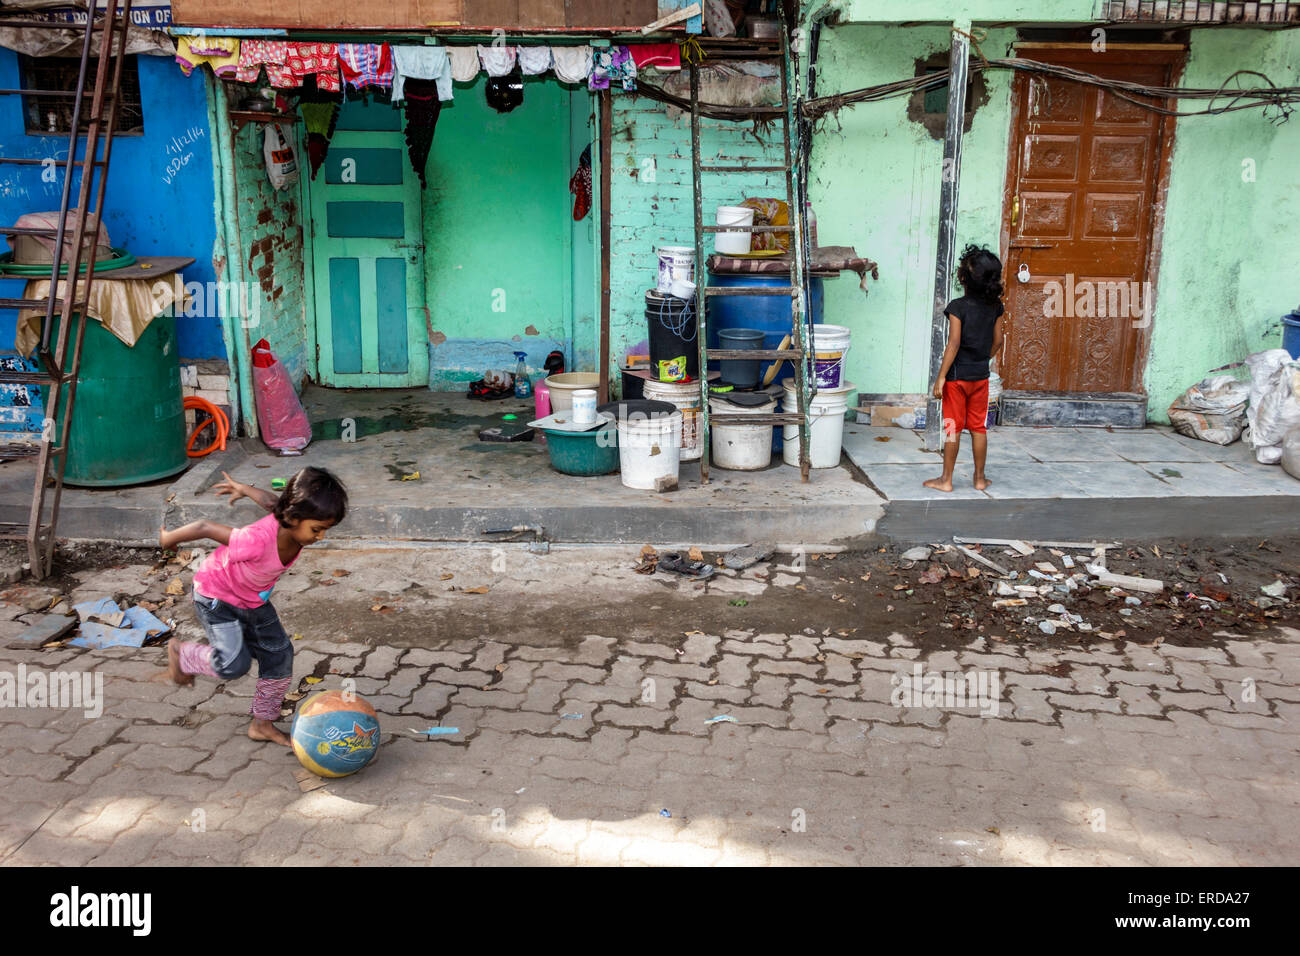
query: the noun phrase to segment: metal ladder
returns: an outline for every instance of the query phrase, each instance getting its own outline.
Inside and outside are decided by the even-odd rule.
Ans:
[[[774,60],[779,61],[782,98],[779,108],[730,108],[723,112],[770,115],[781,123],[785,165],[702,165],[700,151],[699,62],[692,56],[690,63],[691,134],[695,244],[697,268],[698,338],[701,395],[700,426],[702,483],[708,483],[711,424],[799,425],[800,479],[809,481],[810,404],[814,391],[810,387],[807,343],[811,340],[806,284],[809,258],[803,176],[797,175],[791,128],[800,129],[801,106],[799,97],[792,97],[789,83],[791,70],[788,35],[783,22],[779,47],[774,50],[757,42],[747,47],[735,42],[705,48],[710,59]],[[776,287],[712,287],[705,285],[705,237],[731,228],[703,224],[702,173],[785,172],[790,226],[754,226],[752,232],[791,233],[791,285]],[[731,359],[793,362],[797,387],[797,412],[758,415],[710,412],[707,361]],[[792,313],[791,349],[732,350],[707,348],[707,318],[709,301],[719,296],[754,296],[759,295],[789,295]]]
[[[120,97],[121,75],[130,20],[131,0],[102,0],[104,7],[98,10],[96,0],[75,0],[71,5],[86,12],[76,90],[0,89],[0,95],[34,95],[73,99],[66,159],[59,161],[63,177],[57,228],[0,227],[0,235],[34,235],[55,240],[48,299],[0,298],[0,308],[44,310],[37,354],[40,371],[0,371],[0,383],[48,387],[44,421],[39,443],[0,445],[0,458],[36,457],[36,475],[28,524],[0,523],[0,538],[26,540],[32,576],[43,579],[51,571],[55,547],[55,535],[86,319],[85,312],[93,279],[107,174]],[[67,22],[0,17],[0,25],[36,29],[69,29]],[[44,167],[48,160],[11,156],[0,142],[0,165]],[[84,135],[80,132],[87,92],[90,96],[88,125]],[[73,172],[80,172],[75,208],[71,204]],[[65,267],[68,282],[63,296],[55,296]],[[83,279],[77,282],[85,250],[89,249]],[[66,400],[61,427],[58,422],[65,384]],[[77,318],[69,356],[69,336],[74,314]],[[87,79],[93,64],[93,87],[87,91]],[[69,227],[69,212],[74,208],[80,212]],[[73,236],[65,261],[65,236]],[[94,207],[88,208],[93,185],[95,192]]]

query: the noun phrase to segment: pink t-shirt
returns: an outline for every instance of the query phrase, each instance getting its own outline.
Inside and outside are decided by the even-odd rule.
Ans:
[[[297,556],[286,565],[281,563],[278,553],[277,540],[279,524],[273,513],[248,526],[231,530],[228,544],[220,546],[205,560],[193,577],[194,588],[202,594],[242,608],[256,608],[267,602],[278,579],[296,560]]]

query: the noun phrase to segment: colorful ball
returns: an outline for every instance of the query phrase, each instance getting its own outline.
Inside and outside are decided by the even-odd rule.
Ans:
[[[305,768],[318,775],[331,778],[349,775],[363,769],[375,756],[380,740],[379,722],[374,708],[360,696],[337,690],[317,692],[304,700],[295,716],[290,733],[294,753]]]

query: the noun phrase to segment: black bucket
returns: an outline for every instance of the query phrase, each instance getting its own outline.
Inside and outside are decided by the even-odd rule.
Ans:
[[[699,375],[697,332],[698,324],[694,299],[686,300],[664,295],[650,289],[645,295],[651,375],[660,381],[681,381],[686,378],[697,379]]]

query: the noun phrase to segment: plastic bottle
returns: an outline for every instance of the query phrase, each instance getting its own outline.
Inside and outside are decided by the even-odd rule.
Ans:
[[[527,372],[526,359],[526,353],[522,351],[513,352],[518,360],[515,375],[515,394],[517,398],[529,398],[532,394],[532,386]]]

